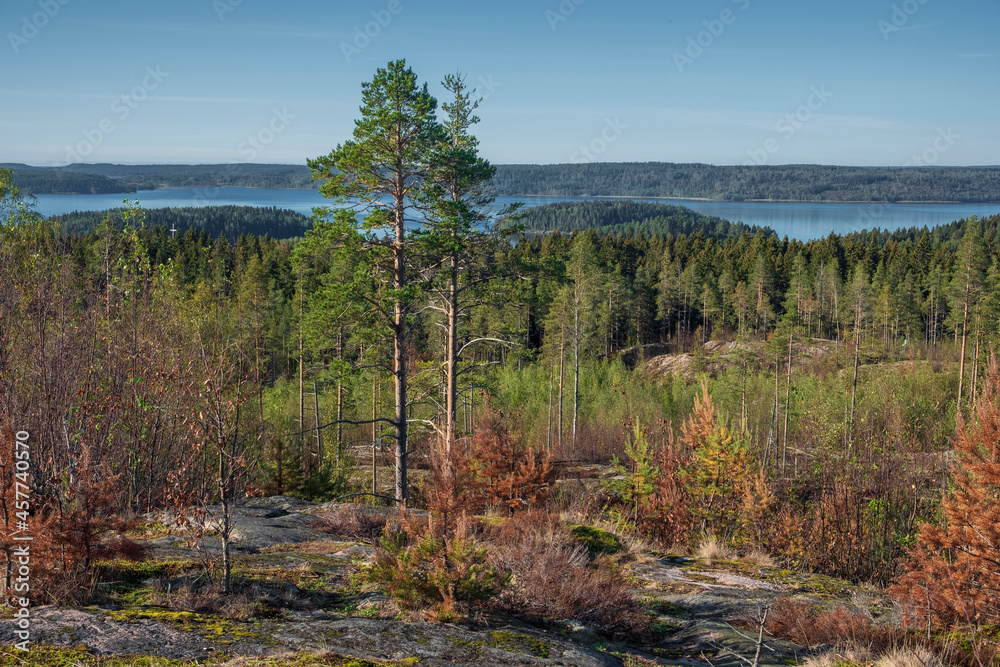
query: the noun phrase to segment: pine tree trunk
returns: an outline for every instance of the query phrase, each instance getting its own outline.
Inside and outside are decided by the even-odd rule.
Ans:
[[[564,336],[560,342],[559,377],[558,415],[558,428],[557,441],[562,455],[563,451],[563,408],[564,386],[564,369],[565,341]]]
[[[301,298],[300,300],[299,346],[299,366],[298,370],[299,390],[299,425],[298,444],[299,464],[304,473],[306,463],[305,459],[304,444],[305,435],[304,414],[304,348],[302,330],[302,317]]]
[[[458,296],[458,258],[453,255],[451,261],[448,291],[446,298],[447,323],[446,376],[446,439],[445,448],[446,460],[449,464],[444,467],[450,471],[450,463],[456,439],[457,397],[457,386]]]
[[[580,364],[580,332],[579,327],[580,309],[578,305],[575,312],[574,353],[574,378],[573,401],[572,434],[572,444],[575,454],[577,441],[577,432],[579,405],[579,386]]]
[[[394,335],[394,363],[393,367],[395,395],[395,496],[398,503],[406,505],[408,486],[407,480],[408,436],[407,405],[407,332],[404,304],[397,298],[394,307],[393,331]],[[404,289],[407,283],[404,241],[405,241],[405,222],[403,201],[400,197],[396,205],[396,236],[393,249],[394,259],[394,286],[398,293]],[[404,192],[403,173],[397,176],[396,192]]]
[[[318,400],[318,382],[314,378],[314,407],[315,425],[316,447],[316,465],[315,470],[320,470],[323,464],[324,456],[322,443],[321,424]]]
[[[340,466],[343,449],[343,416],[344,400],[342,374],[338,373],[337,398],[337,465]],[[343,325],[338,329],[338,360],[343,361]]]
[[[856,307],[855,332],[855,350],[851,401],[847,437],[847,448],[849,453],[853,443],[854,435],[854,424],[857,399],[857,388],[859,365],[860,337],[860,306]]]
[[[782,440],[782,475],[784,475],[786,470],[787,456],[787,438],[789,419],[790,393],[791,379],[791,370],[793,335],[793,331],[789,331],[789,339],[786,380],[786,391],[784,413],[784,420]]]
[[[969,305],[969,298],[970,284],[967,279],[965,290],[962,326],[962,338],[960,356],[960,361],[958,391],[956,414],[960,416],[961,414],[962,398],[964,383],[965,364],[967,339],[967,328]]]
[[[553,418],[552,420],[553,397],[554,375],[554,369],[550,376],[548,403],[547,445],[547,451],[551,451],[552,447],[552,426]]]
[[[973,373],[969,399],[970,404],[974,404],[976,397],[978,376],[980,349],[980,319],[977,314],[977,319],[975,337],[973,368]]]
[[[231,570],[232,566],[230,553],[231,549],[230,541],[232,525],[232,514],[230,489],[231,483],[231,472],[226,464],[226,452],[220,445],[219,454],[219,482],[222,510],[222,523],[220,534],[222,548],[223,582],[223,592],[228,595],[231,591]]]

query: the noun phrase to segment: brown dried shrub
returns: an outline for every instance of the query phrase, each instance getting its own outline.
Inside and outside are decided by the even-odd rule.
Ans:
[[[813,604],[782,597],[774,602],[768,614],[765,628],[766,632],[772,636],[784,639],[808,648],[814,648],[824,644],[841,648],[864,647],[879,652],[894,647],[905,639],[905,633],[899,629],[876,626],[867,614],[841,605],[823,609]]]
[[[683,471],[690,461],[690,457],[674,439],[674,431],[668,427],[665,432],[665,440],[657,453],[655,463],[660,471],[654,483],[653,492],[643,501],[638,526],[640,530],[662,544],[670,545],[686,543],[689,539],[693,525],[693,518],[690,506],[691,498],[683,478]]]
[[[345,537],[369,545],[377,545],[385,532],[389,520],[386,515],[355,505],[344,505],[332,511],[316,515],[312,528],[340,537]]]
[[[424,480],[419,491],[425,507],[431,511],[443,515],[446,525],[454,524],[452,517],[479,512],[489,508],[496,508],[508,514],[539,507],[545,503],[556,477],[556,471],[550,456],[532,449],[508,427],[509,418],[503,413],[488,406],[480,416],[477,429],[472,438],[460,443],[449,453],[442,442],[431,448],[430,456],[431,472]]]
[[[782,597],[773,602],[768,614],[764,630],[770,635],[811,649],[824,646],[832,647],[845,656],[852,653],[869,656],[882,656],[875,664],[892,664],[891,659],[905,651],[915,655],[933,656],[935,661],[924,664],[948,664],[966,667],[981,667],[995,663],[997,652],[969,641],[956,641],[956,635],[934,636],[916,635],[899,626],[876,625],[866,613],[840,605],[824,609],[814,604]]]
[[[519,514],[493,529],[488,536],[493,546],[492,562],[500,569],[511,572],[514,578],[508,589],[494,601],[493,606],[505,612],[538,620],[555,619],[574,619],[585,623],[607,636],[641,637],[648,631],[649,621],[626,583],[605,558],[590,559],[587,550],[556,517],[540,512]]]
[[[545,502],[555,478],[555,472],[550,455],[545,455],[530,448],[507,427],[505,414],[491,409],[484,411],[478,428],[473,438],[470,465],[481,487],[480,493],[486,506],[502,507],[509,513],[536,508]]]

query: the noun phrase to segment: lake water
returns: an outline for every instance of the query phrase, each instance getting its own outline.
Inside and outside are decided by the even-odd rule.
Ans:
[[[1000,204],[871,204],[849,203],[759,202],[718,202],[694,200],[636,199],[640,201],[663,202],[681,205],[701,213],[751,225],[765,226],[775,230],[778,235],[805,241],[824,237],[833,232],[840,234],[875,228],[892,229],[925,226],[929,228],[974,215],[986,216],[1000,213]],[[121,206],[124,199],[137,199],[144,208],[162,208],[223,205],[240,205],[289,209],[310,215],[313,207],[332,204],[314,190],[264,189],[222,187],[218,188],[170,188],[127,194],[95,195],[38,195],[37,211],[46,217],[77,211],[103,210]],[[559,202],[593,200],[585,197],[497,197],[498,205],[521,200],[527,207]]]

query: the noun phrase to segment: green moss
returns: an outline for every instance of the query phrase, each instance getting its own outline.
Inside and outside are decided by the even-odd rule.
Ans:
[[[156,607],[144,607],[109,612],[115,621],[133,622],[146,619],[160,622],[179,629],[188,630],[217,643],[225,645],[242,641],[275,645],[275,641],[265,638],[261,633],[248,630],[256,624],[244,623],[187,611],[177,611]]]
[[[847,581],[826,575],[805,573],[790,573],[790,576],[784,576],[784,570],[773,580],[787,587],[794,593],[806,594],[823,599],[842,599],[850,596],[852,592],[857,591],[857,586]]]
[[[648,606],[649,610],[658,614],[672,618],[681,619],[686,619],[690,617],[688,612],[678,605],[670,602],[659,600],[651,602]]]
[[[655,622],[650,624],[650,630],[655,633],[661,635],[666,635],[673,634],[680,630],[680,626],[675,625],[671,623],[661,622]]]
[[[570,525],[570,530],[577,538],[580,543],[587,547],[588,551],[593,555],[604,554],[614,554],[620,552],[623,548],[619,539],[611,533],[595,527],[582,525]]]
[[[530,655],[541,658],[548,658],[550,653],[550,645],[535,637],[529,635],[511,632],[493,631],[490,634],[491,641],[485,644],[489,646],[514,653]]]
[[[449,637],[445,639],[457,646],[473,649],[477,651],[486,646],[521,655],[529,655],[538,658],[548,658],[550,649],[548,644],[535,637],[514,632],[492,631],[488,640],[478,640],[468,641],[454,637]]]
[[[140,583],[146,580],[178,576],[180,574],[190,571],[199,567],[197,562],[189,560],[168,560],[135,562],[131,561],[119,561],[100,561],[95,564],[95,569],[102,578],[115,580],[125,583]]]
[[[8,647],[0,648],[0,664],[9,664],[27,667],[197,667],[223,664],[229,661],[229,657],[221,654],[208,659],[180,660],[136,655],[114,656],[95,655],[84,647],[72,648],[61,648],[33,645],[28,653]],[[284,655],[279,658],[246,658],[239,663],[247,667],[401,667],[421,662],[419,657],[408,658],[400,661],[374,661],[327,654],[298,653],[290,656]]]
[[[124,533],[128,536],[148,540],[155,539],[172,534],[172,528],[164,523],[157,521],[151,521],[149,522],[141,522],[132,529]]]
[[[195,664],[189,661],[181,661],[145,656],[96,656],[83,646],[70,648],[39,646],[32,645],[29,652],[18,651],[9,646],[0,650],[0,663],[36,667],[79,667],[186,667]]]

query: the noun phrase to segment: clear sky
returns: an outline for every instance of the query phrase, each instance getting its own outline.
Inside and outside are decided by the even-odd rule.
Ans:
[[[716,164],[803,163],[862,165],[1000,165],[1000,0],[505,0],[501,2],[442,0],[171,0],[164,2],[103,0],[0,0],[0,161],[59,166],[71,162],[174,163],[305,162],[349,138],[359,106],[361,84],[390,59],[404,58],[437,95],[444,74],[461,70],[484,98],[478,130],[482,155],[497,164],[644,161],[703,162]]]

